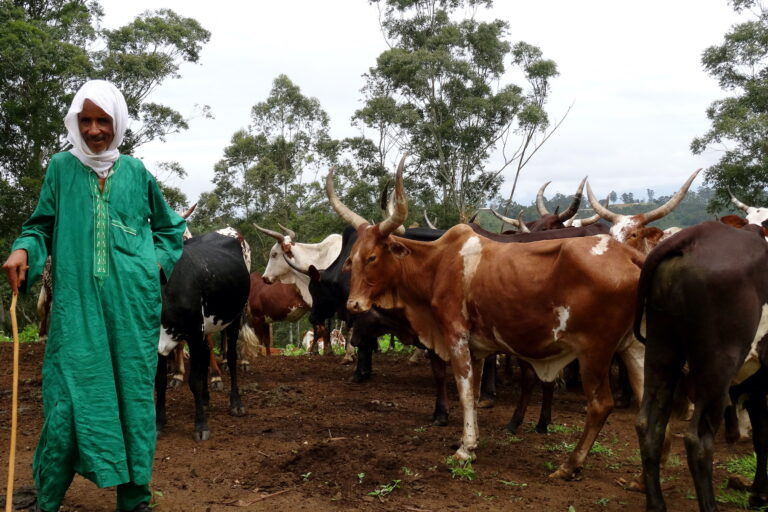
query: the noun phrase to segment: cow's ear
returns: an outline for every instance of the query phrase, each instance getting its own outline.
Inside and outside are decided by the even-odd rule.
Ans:
[[[320,280],[320,273],[318,269],[313,265],[310,265],[308,270],[308,274],[312,282],[319,282]]]
[[[410,250],[402,244],[398,242],[391,241],[388,245],[388,249],[395,257],[402,258],[410,254]]]

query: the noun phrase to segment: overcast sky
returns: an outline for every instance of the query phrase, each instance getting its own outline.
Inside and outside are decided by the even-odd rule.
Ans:
[[[514,199],[528,204],[542,183],[552,180],[546,195],[573,192],[581,178],[586,175],[599,198],[614,190],[645,198],[648,187],[658,196],[674,192],[695,169],[713,164],[719,157],[716,149],[698,157],[690,154],[690,141],[710,128],[705,113],[712,101],[725,96],[715,81],[703,72],[700,59],[705,47],[721,43],[725,32],[740,19],[724,0],[657,0],[633,1],[600,0],[529,2],[497,1],[491,11],[482,14],[483,18],[500,18],[510,23],[510,42],[522,40],[540,47],[545,56],[556,61],[561,76],[554,79],[548,110],[553,121],[561,119],[570,105],[574,105],[563,124],[524,170]],[[158,161],[177,160],[190,175],[176,184],[193,201],[203,192],[212,190],[213,165],[220,159],[234,132],[248,126],[251,106],[266,99],[275,78],[283,72],[307,95],[317,98],[331,120],[331,136],[338,138],[360,134],[349,122],[354,111],[360,107],[362,76],[386,48],[378,22],[378,9],[364,0],[283,0],[279,2],[222,0],[207,2],[183,0],[102,0],[105,27],[117,28],[147,9],[170,8],[179,14],[197,19],[211,34],[210,42],[204,47],[199,64],[182,66],[180,79],[168,81],[149,98],[172,107],[189,116],[197,103],[211,106],[215,120],[194,119],[188,131],[138,148],[137,154],[151,169]],[[511,187],[512,177],[509,173],[501,193],[506,197]],[[699,176],[693,188],[704,182]]]

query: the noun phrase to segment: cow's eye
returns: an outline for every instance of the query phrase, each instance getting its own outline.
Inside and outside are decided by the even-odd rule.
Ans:
[[[376,257],[375,255],[371,255],[367,258],[366,263],[373,263],[371,262],[375,261]]]

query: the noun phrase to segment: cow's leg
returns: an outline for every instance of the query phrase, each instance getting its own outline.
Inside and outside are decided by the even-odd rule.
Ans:
[[[206,337],[206,341],[209,348],[210,359],[209,363],[210,371],[210,389],[217,391],[223,391],[223,387],[224,389],[221,372],[214,351],[212,335],[208,334]]]
[[[491,408],[495,405],[496,391],[497,365],[498,354],[493,354],[485,358],[484,362],[483,371],[480,389],[480,398],[478,404],[478,408]]]
[[[167,356],[159,354],[158,359],[155,380],[155,386],[156,398],[155,402],[156,416],[156,429],[158,436],[162,431],[167,423],[166,408],[167,365]]]
[[[644,345],[631,336],[629,344],[617,353],[623,362],[626,369],[628,382],[632,393],[636,398],[639,404],[643,399],[644,379],[645,344]]]
[[[331,355],[333,354],[331,338],[332,326],[331,319],[328,319],[324,328],[324,337],[325,343],[323,353],[325,355]]]
[[[655,343],[654,333],[649,333],[649,345],[653,343],[652,350],[647,350],[645,364],[645,388],[636,425],[641,454],[643,470],[642,480],[646,495],[646,506],[649,511],[665,511],[666,507],[663,499],[660,482],[660,471],[669,419],[674,401],[674,395],[684,362],[684,355],[676,347],[674,335]]]
[[[358,353],[356,367],[352,377],[352,381],[359,383],[370,379],[372,372],[372,355],[378,345],[376,337],[370,336],[366,336],[361,339],[358,344]]]
[[[319,355],[318,343],[318,339],[319,335],[318,330],[318,326],[313,324],[313,337],[309,347],[307,350],[307,354],[312,355]]]
[[[712,467],[714,435],[723,416],[724,408],[724,398],[727,384],[720,386],[720,393],[712,393],[716,388],[704,385],[702,392],[698,388],[695,404],[694,413],[685,437],[685,442],[688,464],[691,471],[701,512],[717,510],[712,483]],[[698,384],[701,380],[694,377],[694,381]]]
[[[466,338],[453,341],[454,348],[451,362],[459,396],[463,411],[463,432],[460,446],[454,456],[460,460],[474,460],[476,456],[475,451],[477,447],[479,434],[478,429],[476,401],[479,397],[479,388],[482,371],[483,359],[476,360],[471,357]]]
[[[618,409],[626,409],[631,405],[632,393],[628,375],[628,370],[623,360],[619,357],[614,357],[613,362],[618,366],[616,387],[618,388],[617,395],[614,399],[614,407]]]
[[[195,440],[200,441],[204,441],[210,439],[210,431],[207,424],[205,409],[208,403],[208,389],[207,382],[208,368],[210,357],[210,350],[201,333],[195,335],[188,340],[188,345],[190,353],[190,365],[189,386],[194,398],[195,404],[194,435]]]
[[[520,367],[520,394],[518,402],[512,417],[506,428],[509,433],[516,434],[519,427],[523,422],[525,415],[533,390],[534,385],[537,379],[534,369],[528,362],[518,358],[518,362]]]
[[[551,417],[554,392],[555,386],[555,382],[548,382],[540,381],[542,389],[542,401],[538,423],[535,428],[537,433],[545,434],[548,433],[548,425],[552,422]]]
[[[345,342],[345,354],[341,362],[342,365],[350,364],[355,361],[356,358],[355,347],[352,343],[352,337],[354,334],[354,329],[350,328],[346,333]]]
[[[436,398],[435,409],[432,418],[432,424],[436,426],[446,426],[448,422],[448,409],[447,405],[448,401],[447,393],[446,364],[433,350],[427,350],[427,354],[430,360],[436,391]]]
[[[184,358],[184,347],[183,343],[179,343],[173,350],[174,372],[169,385],[171,389],[176,389],[182,387],[184,378],[185,369]]]
[[[227,359],[229,367],[230,379],[229,414],[235,416],[243,416],[247,413],[242,403],[239,390],[237,375],[237,339],[239,328],[239,319],[235,319],[225,330],[225,335],[227,339]]]
[[[768,502],[768,470],[767,466],[768,458],[768,411],[765,394],[766,384],[764,378],[759,387],[753,388],[745,404],[752,426],[753,445],[756,456],[756,470],[749,500],[749,504],[753,508],[764,507]],[[765,368],[760,372],[766,372]]]
[[[549,475],[552,478],[557,477],[565,479],[573,479],[582,468],[587,455],[613,407],[613,401],[609,379],[609,367],[612,355],[593,352],[585,354],[579,359],[581,379],[584,393],[587,399],[587,412],[584,430],[580,439],[567,461],[560,466],[558,470]]]

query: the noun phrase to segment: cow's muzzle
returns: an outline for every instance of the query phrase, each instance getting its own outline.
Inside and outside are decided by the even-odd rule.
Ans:
[[[356,313],[361,313],[370,310],[370,305],[365,304],[360,300],[352,298],[349,298],[347,302],[347,308],[349,312]]]

